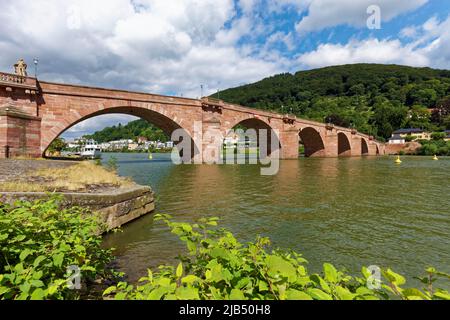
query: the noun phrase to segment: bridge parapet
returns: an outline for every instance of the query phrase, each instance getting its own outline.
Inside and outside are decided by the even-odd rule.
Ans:
[[[1,86],[9,88],[13,87],[24,88],[30,90],[29,94],[30,93],[31,93],[35,94],[38,88],[37,87],[37,82],[35,78],[28,77],[15,74],[6,73],[0,72],[0,86]]]

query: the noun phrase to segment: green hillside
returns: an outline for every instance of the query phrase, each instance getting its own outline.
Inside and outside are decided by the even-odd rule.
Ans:
[[[139,120],[133,121],[125,125],[120,124],[116,126],[108,127],[91,135],[85,136],[85,138],[92,139],[98,142],[98,143],[102,143],[117,140],[127,139],[131,139],[136,141],[138,137],[146,137],[150,141],[156,141],[167,142],[168,138],[163,131],[149,123],[145,120],[141,119]]]
[[[354,64],[298,72],[294,74],[280,74],[255,83],[219,92],[221,100],[255,108],[293,114],[297,116],[322,122],[330,121],[337,125],[356,128],[360,131],[384,139],[390,137],[393,131],[402,127],[417,127],[435,131],[446,128],[450,130],[450,71],[392,65]]]

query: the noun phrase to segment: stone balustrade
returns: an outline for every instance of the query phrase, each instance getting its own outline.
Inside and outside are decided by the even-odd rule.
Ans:
[[[27,77],[15,74],[0,72],[0,84],[6,86],[10,85],[12,87],[25,87],[31,89],[35,89],[37,85],[36,79],[35,78]]]
[[[25,84],[26,82],[26,77],[14,74],[2,73],[0,71],[0,81],[3,82],[21,84]]]

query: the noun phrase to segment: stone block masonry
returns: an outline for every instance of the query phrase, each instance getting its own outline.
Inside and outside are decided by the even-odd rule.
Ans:
[[[155,210],[154,195],[151,187],[137,186],[126,189],[118,189],[110,192],[94,194],[80,193],[63,193],[64,199],[63,206],[79,206],[84,208],[88,208],[100,215],[107,226],[108,230],[113,230],[145,215],[151,213]],[[48,193],[42,193],[5,192],[0,192],[0,202],[13,204],[16,200],[22,200],[31,201],[48,198]]]

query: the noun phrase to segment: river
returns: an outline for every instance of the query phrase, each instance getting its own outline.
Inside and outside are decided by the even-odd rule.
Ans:
[[[308,269],[319,272],[323,262],[330,262],[354,274],[360,272],[361,266],[378,265],[384,267],[388,266],[410,278],[422,275],[425,268],[431,265],[445,272],[450,272],[450,158],[433,161],[428,157],[405,157],[402,165],[394,165],[394,159],[389,157],[371,158],[320,159],[308,158],[281,162],[279,173],[274,176],[260,176],[260,167],[252,165],[225,165],[219,166],[197,165],[173,165],[168,154],[156,154],[151,162],[146,154],[104,154],[105,163],[112,155],[118,159],[119,174],[133,178],[137,183],[151,186],[156,194],[157,207],[156,212],[171,214],[178,221],[192,222],[201,217],[220,217],[222,226],[230,229],[242,241],[253,241],[257,235],[270,237],[274,246],[301,252],[309,262]],[[154,268],[163,263],[171,263],[183,249],[182,243],[162,224],[153,222],[153,215],[149,215],[124,227],[123,232],[108,235],[105,239],[105,246],[116,248],[119,269],[128,274],[130,282],[144,276],[148,267]]]

